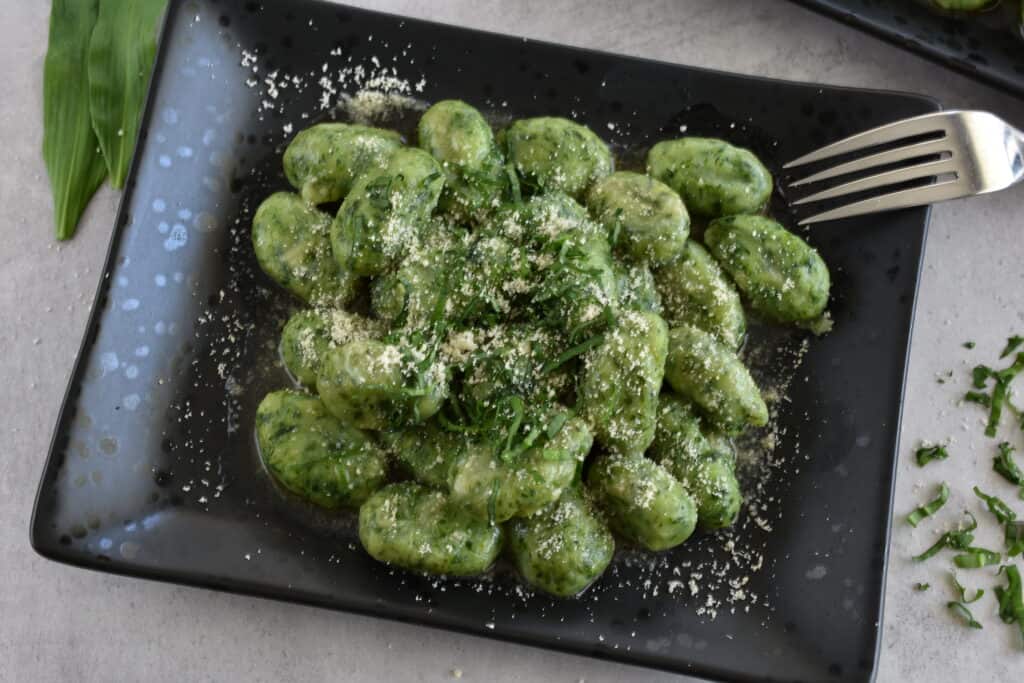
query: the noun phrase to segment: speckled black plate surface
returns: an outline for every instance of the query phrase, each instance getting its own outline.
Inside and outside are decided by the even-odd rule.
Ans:
[[[590,125],[620,150],[642,150],[657,140],[687,132],[723,136],[755,150],[771,167],[853,131],[936,109],[932,102],[914,96],[775,82],[502,37],[309,1],[173,0],[165,26],[139,150],[126,189],[92,316],[59,419],[32,520],[32,544],[44,556],[84,567],[348,610],[682,672],[733,680],[869,680],[876,659],[902,388],[927,210],[917,209],[823,225],[808,235],[834,271],[834,333],[811,342],[779,415],[778,445],[756,496],[731,536],[706,536],[658,558],[621,554],[603,579],[581,599],[561,602],[523,593],[505,572],[481,581],[442,582],[388,569],[362,553],[349,521],[316,514],[277,492],[261,469],[252,438],[253,411],[265,391],[288,383],[283,370],[273,363],[278,327],[293,304],[256,268],[248,236],[251,211],[271,191],[286,187],[280,169],[280,148],[297,130],[328,113],[320,108],[361,86],[397,89],[427,101],[459,96],[497,116],[571,115]],[[784,198],[776,194],[772,210],[788,219]]]
[[[793,0],[800,4],[831,16],[845,23],[872,33],[888,41],[995,86],[1012,94],[1024,97],[1024,39],[1021,34],[1020,11],[1016,0],[996,0],[992,9],[970,14],[944,12],[928,5],[927,0]]]

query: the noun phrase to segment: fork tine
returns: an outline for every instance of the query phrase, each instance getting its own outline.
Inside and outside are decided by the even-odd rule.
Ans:
[[[924,134],[942,132],[948,134],[949,129],[947,118],[952,112],[936,112],[881,126],[849,137],[826,146],[789,162],[782,167],[786,169],[822,160],[845,153],[853,152],[870,147]]]
[[[959,180],[950,180],[919,188],[911,188],[859,201],[799,220],[799,225],[803,225],[856,216],[871,213],[924,205],[964,197],[972,194],[967,185]]]
[[[955,172],[956,164],[952,158],[937,160],[885,172],[854,180],[807,196],[792,202],[792,205],[800,205],[843,196],[861,191],[876,189],[889,185]]]
[[[840,164],[790,183],[790,187],[797,187],[887,164],[898,162],[914,158],[947,152],[951,152],[949,141],[945,139],[936,139],[885,151]]]

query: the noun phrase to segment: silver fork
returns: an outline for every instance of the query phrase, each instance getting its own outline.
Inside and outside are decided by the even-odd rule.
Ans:
[[[914,138],[927,138],[836,165],[791,183],[789,187],[799,187],[872,169],[876,167],[932,157],[917,163],[851,180],[801,198],[791,203],[797,205],[842,198],[854,193],[883,189],[892,185],[913,181],[929,182],[920,186],[893,191],[843,205],[800,220],[801,225],[871,213],[923,205],[1002,190],[1019,181],[1024,173],[1024,134],[989,112],[951,110],[910,118],[862,132],[826,146],[785,164],[787,169]]]

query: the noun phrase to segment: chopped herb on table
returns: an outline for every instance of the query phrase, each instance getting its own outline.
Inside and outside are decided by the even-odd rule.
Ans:
[[[1017,512],[998,495],[987,493],[975,485],[973,491],[1003,528],[1005,553],[973,545],[978,524],[974,516],[965,510],[970,522],[954,530],[944,532],[933,545],[912,559],[918,562],[926,560],[946,549],[958,551],[951,560],[958,569],[977,569],[1001,564],[1004,558],[1010,559],[1024,554],[1024,521],[1019,521]],[[1011,413],[1016,423],[1024,430],[1024,412],[1012,402],[1010,384],[1024,369],[1024,335],[1010,336],[999,358],[1016,354],[1010,366],[1000,369],[979,364],[972,368],[972,388],[964,397],[965,402],[977,404],[989,410],[984,434],[991,438],[997,434],[1004,410]],[[1006,573],[1006,585],[994,587],[994,592],[999,604],[999,616],[1005,623],[1017,625],[1024,640],[1024,591],[1019,569],[1013,565],[1001,565],[998,574]],[[956,599],[945,604],[969,628],[980,629],[984,627],[974,617],[968,606],[981,600],[987,591],[978,587],[968,599],[968,590],[952,572],[950,576]],[[1007,440],[998,444],[998,453],[993,459],[993,470],[1009,483],[1019,487],[1019,497],[1024,501],[1024,472],[1014,459],[1014,448]],[[932,515],[947,502],[950,494],[949,486],[943,482],[936,498],[914,510],[908,517],[908,523],[915,527],[923,520]],[[921,444],[915,452],[915,459],[920,468],[931,462],[948,458],[945,446]],[[929,590],[931,584],[920,582],[914,585],[917,591]],[[976,348],[973,341],[962,344],[967,349]],[[938,383],[945,383],[945,375],[938,375]]]
[[[964,397],[966,401],[976,403],[989,408],[989,417],[985,432],[986,436],[995,437],[1002,415],[1004,406],[1009,406],[1015,413],[1019,412],[1008,401],[1009,387],[1014,378],[1024,369],[1024,353],[1018,353],[1013,363],[1003,370],[996,370],[984,365],[979,365],[973,368],[972,373],[974,391],[969,391]],[[980,391],[987,388],[989,380],[993,380],[994,384],[990,394]]]
[[[977,523],[976,518],[969,512],[965,512],[970,519],[970,522],[966,528],[953,531],[947,531],[930,547],[922,553],[912,558],[916,561],[923,561],[928,559],[939,553],[942,550],[947,548],[957,550],[965,551],[969,549],[974,540],[974,536],[973,532],[977,527]]]
[[[1019,486],[1024,485],[1024,474],[1015,462],[1013,458],[1012,454],[1015,449],[1007,442],[1003,442],[998,445],[999,454],[994,458],[993,469],[1009,482]]]
[[[1005,573],[1008,585],[995,587],[995,594],[999,604],[999,615],[1003,622],[1009,624],[1017,623],[1023,638],[1024,636],[1024,594],[1022,594],[1022,582],[1018,568],[1013,565],[1003,565],[1000,569],[1000,574]]]
[[[908,515],[907,520],[910,525],[915,527],[924,519],[932,515],[940,509],[947,502],[950,492],[947,484],[943,482],[936,497],[925,505],[920,506],[914,510]]]
[[[1017,335],[1015,335],[1008,338],[1007,343],[999,358],[1004,358],[1008,356],[1020,347],[1023,342],[1024,344],[1024,337]]]
[[[976,486],[972,489],[976,495],[985,502],[989,510],[997,519],[1002,524],[1012,521],[1016,519],[1016,513],[1004,502],[996,496],[987,495]]]
[[[972,547],[967,547],[964,553],[956,555],[953,559],[954,563],[958,568],[965,569],[976,569],[997,564],[1002,560],[1001,554],[984,548]]]
[[[1016,521],[1011,521],[1004,524],[1004,540],[1007,548],[1006,553],[1008,557],[1012,558],[1024,552],[1024,522]]]
[[[918,465],[922,467],[935,460],[942,460],[947,459],[949,455],[945,446],[941,445],[933,445],[929,446],[921,445],[914,454]]]
[[[966,596],[966,588],[960,583],[955,574],[950,573],[950,576],[955,589],[959,596],[959,601],[965,605],[974,603],[975,602],[982,598],[985,593],[984,589],[977,589],[974,596],[968,600]]]
[[[969,609],[963,603],[951,601],[947,603],[947,607],[959,616],[963,618],[968,627],[976,629],[983,629],[983,625],[976,621]]]

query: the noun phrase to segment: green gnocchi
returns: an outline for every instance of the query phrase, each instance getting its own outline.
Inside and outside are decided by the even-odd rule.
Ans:
[[[669,385],[682,396],[693,401],[712,424],[729,434],[737,434],[748,426],[760,427],[768,423],[768,411],[756,383],[740,359],[730,348],[700,329],[684,324],[670,330],[668,337],[668,351],[665,369],[665,377]]]
[[[818,253],[799,237],[788,231],[774,220],[760,216],[732,216],[712,221],[705,234],[705,241],[709,249],[746,297],[754,310],[775,321],[787,323],[813,320],[823,313],[828,302],[830,283],[828,268]]]
[[[735,473],[735,455],[730,443],[720,435],[707,431],[689,404],[677,395],[666,393],[661,398],[655,438],[648,453],[653,460],[659,463],[689,491],[696,503],[698,525],[704,529],[718,529],[731,525],[735,520],[742,504],[742,494]]]
[[[408,147],[398,132],[347,123],[320,123],[298,133],[284,151],[284,175],[297,192],[271,195],[253,215],[252,237],[257,263],[269,277],[308,305],[293,312],[281,329],[280,359],[296,388],[268,393],[256,413],[256,437],[267,472],[282,489],[326,510],[359,507],[359,541],[374,559],[412,571],[455,576],[480,575],[504,555],[527,585],[557,597],[575,597],[598,579],[612,561],[617,538],[653,552],[684,544],[698,528],[707,533],[734,524],[744,504],[731,437],[769,422],[768,406],[740,354],[747,335],[746,303],[759,320],[804,326],[823,315],[830,284],[827,267],[813,248],[761,213],[772,191],[772,176],[753,153],[720,140],[685,138],[660,142],[648,152],[646,173],[615,169],[610,148],[591,129],[565,118],[518,119],[495,133],[484,114],[462,100],[443,100],[424,111]],[[701,236],[691,234],[690,214],[709,224]],[[340,202],[334,217],[317,207]]]
[[[673,262],[657,268],[653,273],[655,288],[660,297],[664,318],[671,324],[687,323],[699,328],[717,338],[733,349],[740,349],[746,333],[746,318],[739,293],[719,265],[703,246],[692,240],[688,240],[680,258]]]
[[[293,194],[281,192],[271,196],[260,205],[253,218],[252,239],[257,261],[264,272],[280,285],[296,296],[309,303],[343,304],[352,297],[356,280],[350,271],[340,268],[333,258],[329,235],[330,217]]]
[[[256,433],[262,459],[269,472],[287,490],[319,506],[330,509],[346,506],[358,506],[384,483],[386,471],[385,455],[368,435],[359,430],[345,425],[330,415],[321,401],[315,397],[288,390],[269,393],[259,405],[256,416]]]
[[[393,131],[343,123],[326,123],[312,126],[298,133],[285,150],[283,164],[286,177],[306,201],[313,204],[320,204],[339,201],[348,194],[357,178],[370,172],[383,171],[393,153],[402,146],[401,137]]]
[[[554,596],[569,597],[579,594],[600,576],[611,561],[615,546],[613,536],[582,491],[573,488],[561,496],[558,501],[533,516],[514,520],[507,526],[508,544],[512,561],[519,573],[530,584]]]
[[[587,205],[597,220],[608,232],[611,244],[620,247],[631,259],[657,264],[670,262],[681,254],[689,234],[690,218],[682,199],[673,189],[649,176],[635,172],[619,171],[599,180],[592,186],[587,197]]]
[[[452,504],[443,493],[412,482],[390,484],[375,493],[359,508],[359,538],[366,551],[377,560],[414,571],[453,576],[471,576],[485,572],[496,560],[502,544],[502,528],[474,518]]]
[[[538,193],[558,191],[580,199],[594,182],[610,174],[613,169],[612,155],[606,144],[591,130],[568,119],[553,117],[539,117],[515,121],[504,133],[504,141],[508,156],[525,186]]]
[[[624,454],[612,453],[598,456],[589,470],[587,482],[590,489],[607,511],[612,527],[625,537],[652,551],[663,551],[679,545],[689,538],[696,528],[698,515],[696,503],[683,484],[664,468],[640,453]]]
[[[757,213],[765,206],[771,194],[773,185],[771,174],[754,154],[748,150],[733,146],[721,140],[695,137],[687,137],[658,143],[650,150],[647,160],[647,171],[650,176],[666,184],[679,193],[688,209],[695,214],[708,218],[732,215]]]

